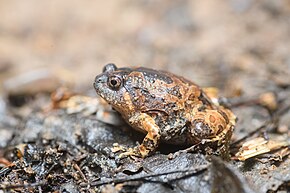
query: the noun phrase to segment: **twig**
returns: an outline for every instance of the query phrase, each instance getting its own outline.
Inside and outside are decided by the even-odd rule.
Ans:
[[[228,100],[225,105],[230,108],[236,108],[242,106],[259,105],[259,99],[255,98],[243,97],[245,98],[236,98],[228,99]]]
[[[13,171],[12,170],[12,168],[10,167],[5,167],[1,169],[0,172],[0,176],[5,175],[9,172]]]
[[[202,165],[197,168],[189,168],[181,170],[178,170],[166,172],[151,174],[150,174],[139,176],[132,176],[124,178],[121,178],[110,180],[103,182],[98,182],[92,183],[89,185],[94,186],[99,186],[109,184],[115,183],[114,184],[122,183],[130,181],[148,181],[156,183],[163,183],[165,182],[150,180],[149,180],[145,178],[155,177],[172,174],[179,173],[190,173],[186,175],[187,177],[197,175],[207,170],[208,166],[209,165]]]
[[[262,130],[266,127],[270,125],[272,122],[273,124],[273,120],[271,119],[269,120],[267,120],[264,124],[260,126],[256,129],[249,133],[245,136],[235,141],[231,144],[231,147],[235,147],[240,143],[248,138],[252,136],[258,132]]]
[[[79,166],[75,163],[74,162],[73,166],[80,174],[84,181],[85,180],[87,183],[87,179],[83,172],[81,170]]]
[[[27,184],[3,184],[5,183],[0,184],[0,190],[10,189],[23,188],[33,187],[45,185],[46,182],[45,181],[41,181],[39,182]]]
[[[281,115],[285,114],[286,113],[290,110],[290,106],[288,103],[286,106],[275,113],[272,117],[272,118],[266,121],[265,122],[265,123],[253,131],[249,133],[245,136],[240,139],[237,140],[231,144],[231,147],[235,147],[240,143],[245,140],[249,137],[253,136],[253,135],[267,127],[269,128],[270,127],[274,126],[277,121]]]
[[[54,163],[43,175],[45,176],[45,179],[49,174],[55,167],[57,164],[58,163]]]

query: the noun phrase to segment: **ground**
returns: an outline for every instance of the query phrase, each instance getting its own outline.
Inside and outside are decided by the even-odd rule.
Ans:
[[[190,1],[182,0],[169,2],[164,0],[148,1],[121,0],[117,1],[43,1],[29,0],[25,2],[0,0],[0,151],[0,191],[44,192],[63,191],[74,192],[93,191],[182,192],[226,192],[236,187],[237,192],[275,192],[289,189],[290,176],[289,141],[290,114],[289,110],[290,100],[290,3],[285,0],[266,0]],[[114,121],[100,121],[102,104],[92,102],[96,96],[92,84],[95,76],[100,73],[104,65],[112,61],[119,66],[143,66],[169,71],[187,78],[204,87],[217,87],[221,96],[227,97],[229,102],[237,105],[233,109],[239,120],[232,139],[232,157],[245,141],[259,136],[276,143],[283,141],[286,145],[274,152],[254,157],[245,161],[233,160],[226,162],[216,157],[210,158],[200,154],[183,154],[172,160],[168,160],[167,154],[182,148],[162,145],[156,154],[143,160],[129,161],[116,160],[110,149],[115,142],[129,146],[134,146],[136,142],[142,138],[125,125],[121,126]],[[71,113],[61,108],[50,109],[51,101],[50,94],[60,87],[66,87],[68,91],[90,97],[91,113],[85,113],[81,110]],[[266,105],[258,98],[269,92],[274,99],[266,96]],[[220,176],[228,180],[220,181]],[[245,137],[241,143],[236,142]],[[251,101],[244,104],[240,101]]]

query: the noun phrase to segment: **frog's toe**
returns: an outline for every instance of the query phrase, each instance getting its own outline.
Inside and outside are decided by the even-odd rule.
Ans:
[[[127,150],[127,148],[117,143],[114,143],[112,149],[111,147],[111,151],[114,153],[119,152],[126,152]]]
[[[137,156],[137,158],[142,157],[139,150],[137,149],[139,148],[129,148],[128,150],[118,155],[118,158],[121,159],[128,157],[135,159]]]

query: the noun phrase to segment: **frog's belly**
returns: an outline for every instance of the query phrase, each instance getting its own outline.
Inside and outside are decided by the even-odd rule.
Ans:
[[[162,143],[177,145],[193,145],[199,142],[193,140],[190,136],[190,135],[187,131],[187,130],[181,133],[175,133],[161,132],[161,139]]]
[[[187,143],[187,137],[183,135],[175,137],[169,139],[165,137],[161,137],[161,140],[163,143],[177,145],[186,145]]]

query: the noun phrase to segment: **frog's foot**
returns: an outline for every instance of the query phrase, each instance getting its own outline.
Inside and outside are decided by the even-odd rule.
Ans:
[[[168,154],[168,159],[170,159],[170,160],[175,158],[179,156],[181,154],[185,153],[189,153],[196,152],[198,150],[199,144],[196,144],[188,148],[181,150],[178,151],[172,154],[173,153]]]
[[[118,158],[121,159],[128,157],[135,159],[137,157],[141,157],[140,151],[139,153],[136,149],[138,148],[129,148],[128,150],[118,155]]]
[[[112,147],[111,150],[113,153],[118,153],[120,154],[116,157],[119,159],[122,159],[128,157],[142,157],[140,151],[138,147],[132,148],[128,148],[117,143],[114,143],[113,145],[113,149]]]
[[[134,147],[136,148],[128,148],[125,152],[121,153],[117,156],[117,159],[121,159],[129,157],[134,160],[138,160],[137,159],[142,157],[142,156],[138,147]]]
[[[121,145],[117,143],[114,143],[113,145],[113,149],[112,147],[111,150],[113,153],[120,152],[120,151],[123,152],[127,151],[127,148],[126,147]]]

